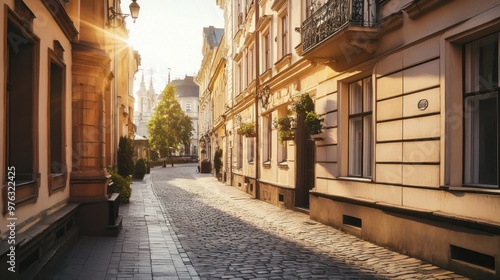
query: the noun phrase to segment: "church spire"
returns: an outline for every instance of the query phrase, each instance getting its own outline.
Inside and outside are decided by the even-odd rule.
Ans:
[[[155,92],[153,86],[152,78],[151,76],[150,81],[149,89],[148,91],[149,95],[154,96],[155,94]]]

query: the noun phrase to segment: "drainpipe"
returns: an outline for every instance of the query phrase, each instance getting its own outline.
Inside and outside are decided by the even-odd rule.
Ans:
[[[255,64],[254,62],[255,68],[255,120],[256,138],[255,147],[256,151],[255,164],[255,182],[256,198],[259,199],[260,185],[260,150],[259,115],[259,100],[258,96],[260,85],[259,71],[260,65],[259,61],[260,53],[259,34],[258,30],[259,12],[259,6],[258,1],[254,1],[255,19],[255,41],[254,45],[255,53]]]

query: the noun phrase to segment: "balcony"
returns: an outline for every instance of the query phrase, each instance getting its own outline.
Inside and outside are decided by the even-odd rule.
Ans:
[[[345,70],[368,59],[375,52],[378,35],[378,31],[376,17],[376,0],[328,0],[325,4],[316,10],[302,23],[301,30],[302,39],[301,52],[302,56],[309,60],[314,64],[321,63],[326,64],[337,71]]]

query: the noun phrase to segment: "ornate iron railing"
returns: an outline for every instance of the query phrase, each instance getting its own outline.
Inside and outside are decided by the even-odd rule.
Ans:
[[[319,8],[313,13],[303,22],[301,27],[302,41],[302,51],[306,52],[347,26],[361,26],[370,27],[375,26],[376,20],[376,0],[328,0],[324,5]]]

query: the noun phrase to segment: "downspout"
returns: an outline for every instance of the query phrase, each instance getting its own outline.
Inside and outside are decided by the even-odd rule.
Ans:
[[[258,1],[254,0],[255,20],[255,41],[254,45],[255,53],[255,64],[254,62],[255,68],[255,115],[256,143],[255,147],[256,151],[255,166],[255,185],[256,194],[255,196],[258,200],[260,197],[260,160],[260,150],[259,115],[259,100],[258,96],[260,85],[260,76],[259,72],[260,64],[259,62],[260,52],[259,36],[258,25],[260,15],[259,14],[259,6]]]

